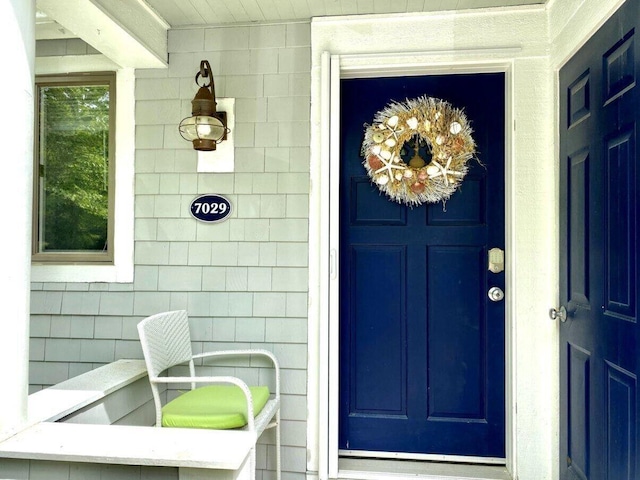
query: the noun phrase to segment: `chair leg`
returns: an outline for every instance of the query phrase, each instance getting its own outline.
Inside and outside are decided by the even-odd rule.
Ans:
[[[256,478],[256,468],[257,464],[256,457],[256,446],[254,445],[255,446],[251,449],[250,462],[251,475],[250,480],[255,480]]]
[[[276,430],[276,480],[281,480],[281,430],[280,409],[276,413],[276,423],[277,421]]]

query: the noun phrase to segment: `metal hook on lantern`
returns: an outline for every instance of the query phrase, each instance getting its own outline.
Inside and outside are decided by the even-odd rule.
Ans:
[[[201,87],[207,88],[211,88],[212,94],[215,100],[215,89],[213,80],[213,76],[211,73],[211,68],[209,62],[206,60],[202,60],[200,66],[200,70],[196,74],[195,79],[195,83]],[[198,81],[200,77],[205,78],[210,78],[209,84],[200,85]]]

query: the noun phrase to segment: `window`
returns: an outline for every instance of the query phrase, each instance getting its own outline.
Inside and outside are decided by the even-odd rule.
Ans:
[[[36,129],[34,189],[33,261],[37,263],[70,264],[113,264],[114,253],[115,125],[115,74],[77,74],[36,78]]]

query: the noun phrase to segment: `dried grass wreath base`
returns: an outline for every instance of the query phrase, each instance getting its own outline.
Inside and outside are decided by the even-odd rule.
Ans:
[[[371,179],[383,192],[396,202],[413,206],[422,204],[444,202],[457,190],[468,170],[467,161],[475,155],[475,143],[472,137],[472,130],[464,113],[443,100],[425,96],[400,103],[394,102],[375,114],[372,125],[366,126],[362,150],[364,165]],[[415,154],[408,164],[403,161],[401,152],[406,142],[413,142]],[[428,163],[419,153],[421,144],[432,157]]]

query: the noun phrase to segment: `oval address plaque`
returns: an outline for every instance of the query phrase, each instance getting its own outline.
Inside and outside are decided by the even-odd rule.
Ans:
[[[196,198],[191,202],[190,211],[192,216],[198,220],[209,223],[219,222],[228,218],[231,212],[232,208],[230,201],[226,198],[220,195],[210,194],[202,195]]]

